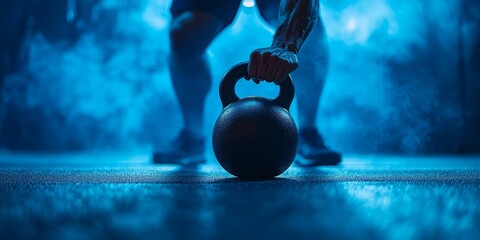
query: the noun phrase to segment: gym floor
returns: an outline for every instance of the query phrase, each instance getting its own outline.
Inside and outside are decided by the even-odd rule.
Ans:
[[[241,181],[228,175],[217,165],[212,163],[196,168],[183,168],[169,165],[157,166],[150,164],[148,156],[139,154],[102,154],[38,155],[0,153],[0,239],[99,239],[103,238],[130,239],[134,237],[149,239],[290,239],[294,238],[309,239],[331,238],[340,239],[352,238],[397,239],[480,239],[480,156],[448,157],[347,156],[341,165],[308,169],[293,167],[276,179],[264,181]]]

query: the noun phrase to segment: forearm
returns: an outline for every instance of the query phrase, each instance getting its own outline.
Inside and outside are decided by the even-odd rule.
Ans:
[[[297,53],[308,36],[319,16],[319,0],[282,0],[281,2],[279,20],[279,25],[275,34],[272,46],[287,49],[292,52]]]

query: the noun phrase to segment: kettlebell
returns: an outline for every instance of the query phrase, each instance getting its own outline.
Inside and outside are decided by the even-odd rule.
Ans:
[[[294,97],[294,85],[289,75],[280,86],[279,94],[274,100],[256,96],[239,99],[235,92],[235,85],[241,79],[247,76],[248,63],[241,63],[231,68],[224,76],[220,84],[219,91],[223,109],[214,126],[212,138],[214,153],[219,163],[227,172],[240,178],[256,179],[261,178],[272,178],[279,175],[288,169],[295,157],[298,140],[297,128],[293,119],[289,113],[289,109]]]

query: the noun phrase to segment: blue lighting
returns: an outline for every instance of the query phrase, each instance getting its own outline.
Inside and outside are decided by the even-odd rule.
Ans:
[[[173,137],[181,126],[181,117],[170,80],[168,65],[169,44],[168,29],[171,18],[169,11],[172,1],[158,0],[146,0],[129,2],[104,0],[100,1],[83,1],[65,0],[65,6],[50,2],[37,6],[25,28],[25,35],[18,45],[26,47],[20,51],[20,65],[5,77],[0,122],[0,144],[9,149],[63,150],[70,149],[149,149],[159,147]],[[439,149],[452,152],[455,145],[443,143],[443,139],[458,139],[465,116],[479,112],[474,90],[478,71],[472,67],[478,59],[477,48],[478,36],[473,31],[480,18],[474,10],[463,15],[460,1],[446,1],[435,5],[413,0],[398,2],[383,0],[324,1],[320,11],[328,36],[329,54],[329,70],[319,113],[318,125],[329,144],[346,152],[366,152],[389,151],[414,153]],[[252,50],[270,45],[275,28],[263,21],[254,0],[244,0],[233,23],[217,36],[208,49],[207,55],[210,60],[214,83],[206,104],[205,132],[209,133],[221,108],[217,92],[219,80],[226,70],[236,63],[247,60]],[[239,96],[260,95],[274,97],[279,89],[264,83],[259,86],[242,81],[237,88]],[[465,69],[463,88],[468,89],[462,93],[459,69]],[[459,66],[460,53],[464,56],[464,66]],[[296,118],[297,110],[293,103],[292,113]],[[20,29],[14,23],[10,28]],[[437,19],[450,19],[447,23]]]

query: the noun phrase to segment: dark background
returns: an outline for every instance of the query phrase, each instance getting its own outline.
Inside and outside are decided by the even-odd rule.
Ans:
[[[0,149],[16,151],[127,151],[141,149],[148,150],[164,146],[179,130],[181,120],[171,86],[167,67],[169,11],[170,0],[115,1],[111,0],[1,0],[0,5]],[[448,0],[442,1],[420,0],[397,1],[393,0],[324,0],[322,4],[322,15],[329,37],[330,59],[329,74],[319,113],[318,124],[330,145],[347,153],[379,153],[434,154],[479,152],[480,145],[480,2],[472,0]],[[265,25],[253,8],[242,7],[233,25],[220,34],[208,50],[215,83],[232,64],[246,60],[251,50],[270,45],[273,29]],[[206,132],[210,134],[213,124],[221,109],[215,85],[206,103]],[[271,86],[254,86],[246,83],[239,87],[241,94],[260,94],[272,97],[278,90]]]

